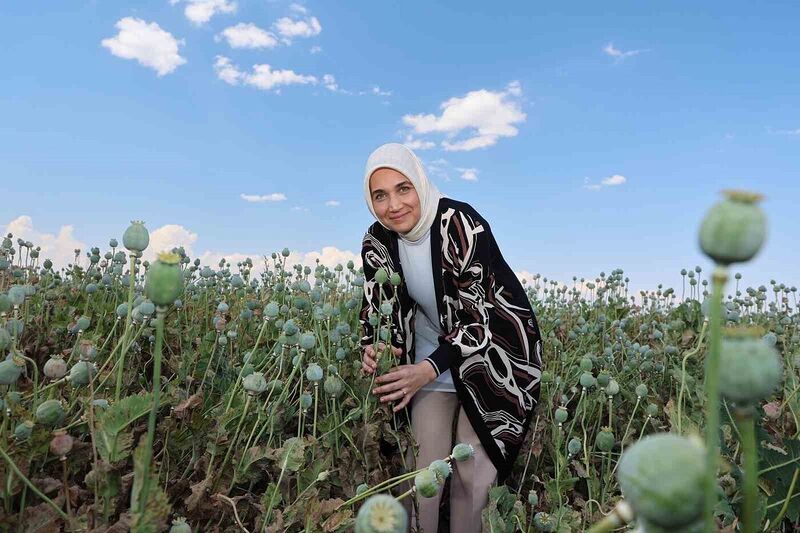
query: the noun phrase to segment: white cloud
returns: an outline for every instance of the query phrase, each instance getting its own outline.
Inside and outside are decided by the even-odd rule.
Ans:
[[[292,3],[289,7],[293,11],[303,14],[307,14],[309,10],[305,7],[301,5],[296,3]]]
[[[32,218],[27,215],[21,215],[7,224],[2,234],[12,233],[15,241],[19,238],[32,242],[34,246],[41,247],[39,259],[39,265],[46,259],[50,259],[56,268],[64,267],[74,261],[75,257],[74,251],[76,248],[81,250],[81,257],[85,259],[85,254],[88,250],[87,244],[77,239],[74,235],[74,228],[71,224],[61,226],[57,234],[53,234],[40,231],[34,228]]]
[[[428,140],[422,139],[416,139],[411,135],[406,135],[404,143],[407,147],[413,150],[425,150],[433,148],[436,146],[436,143]]]
[[[312,17],[300,20],[294,19],[287,17],[283,17],[278,20],[272,25],[276,32],[283,37],[284,42],[291,44],[292,39],[300,37],[305,38],[312,37],[320,34],[322,29],[318,18]]]
[[[328,89],[335,92],[339,88],[334,76],[329,74],[324,74],[322,81],[323,85]]]
[[[142,65],[156,70],[159,77],[172,72],[187,61],[179,53],[179,46],[185,44],[183,40],[176,40],[171,33],[164,30],[155,22],[149,23],[141,19],[130,17],[126,17],[119,20],[114,26],[120,31],[116,36],[102,40],[101,45],[109,50],[113,55],[126,59],[134,59]]]
[[[310,52],[312,54],[316,54],[322,52],[322,50],[323,50],[321,46],[316,46],[316,45],[311,47]]]
[[[218,78],[231,85],[243,84],[252,86],[262,90],[270,90],[282,85],[305,84],[317,84],[317,77],[298,74],[291,70],[273,70],[269,64],[258,64],[253,66],[253,72],[249,73],[241,71],[231,63],[229,58],[217,55],[214,66]]]
[[[193,244],[197,241],[198,235],[190,231],[181,225],[173,224],[167,224],[156,229],[150,232],[150,241],[148,247],[143,253],[143,258],[151,261],[155,259],[157,254],[161,252],[168,251],[175,247],[183,247],[188,255],[193,255],[192,248]]]
[[[380,96],[391,96],[393,92],[389,91],[385,91],[380,88],[381,87],[376,85],[371,88],[371,90],[372,94]]]
[[[309,212],[309,209],[304,207],[298,206],[294,206],[290,209],[293,211],[300,212]]]
[[[634,56],[639,54],[643,52],[649,51],[649,49],[644,49],[625,51],[620,50],[614,47],[613,43],[609,43],[603,48],[603,52],[612,57],[615,58],[615,61],[620,61],[625,59],[625,58]]]
[[[623,184],[627,181],[625,177],[621,175],[612,175],[612,176],[605,178],[601,180],[602,185],[611,186],[617,186]]]
[[[237,8],[236,2],[225,0],[184,0],[187,4],[184,10],[185,16],[192,22],[197,25],[202,25],[210,21],[210,19],[219,13],[230,14],[236,12]],[[182,0],[169,0],[172,5],[178,4]]]
[[[478,175],[478,170],[474,168],[457,168],[458,171],[461,172],[461,179],[468,181],[478,181],[477,173]]]
[[[256,203],[271,202],[284,201],[288,198],[282,193],[274,193],[263,195],[248,195],[243,193],[239,196],[247,202]]]
[[[518,82],[512,82],[505,91],[491,91],[483,89],[469,92],[464,97],[454,97],[447,100],[440,105],[442,112],[439,116],[432,114],[404,115],[402,119],[404,123],[412,128],[413,132],[418,134],[439,133],[445,134],[446,138],[441,144],[446,151],[468,151],[494,145],[502,137],[512,137],[518,135],[518,129],[513,125],[526,120],[526,115],[521,109],[517,99],[522,93]],[[464,133],[468,136],[464,139],[451,140]]]
[[[584,178],[584,183],[583,188],[590,190],[599,190],[604,187],[615,186],[619,186],[627,182],[627,178],[621,175],[616,174],[602,179],[601,178],[600,183],[593,183],[588,177]]]
[[[330,200],[325,202],[325,205],[331,207],[335,207],[340,205],[340,202],[336,200]]]
[[[273,34],[251,23],[240,23],[234,26],[231,26],[222,31],[220,35],[226,39],[229,45],[233,48],[246,48],[250,49],[273,48],[279,44],[277,37]],[[218,41],[221,36],[217,36]]]

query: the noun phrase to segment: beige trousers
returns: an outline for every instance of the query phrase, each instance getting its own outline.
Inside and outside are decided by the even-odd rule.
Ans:
[[[446,458],[450,453],[454,444],[451,440],[453,420],[457,410],[459,411],[455,442],[471,443],[475,450],[475,457],[462,462],[452,461],[453,469],[450,490],[450,533],[477,533],[481,531],[481,513],[488,501],[488,491],[495,481],[497,472],[479,440],[455,393],[419,390],[412,398],[412,429],[419,446],[418,456],[413,458],[413,448],[406,459],[410,465],[417,465],[414,469],[429,465],[433,460]],[[438,494],[430,499],[416,495],[419,506],[420,532],[425,533],[436,533],[438,528],[440,503],[442,487]],[[411,526],[417,522],[410,501],[405,498],[406,508],[409,513]]]

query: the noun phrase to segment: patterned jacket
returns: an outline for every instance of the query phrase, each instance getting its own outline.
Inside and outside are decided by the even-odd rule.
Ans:
[[[501,484],[510,471],[522,445],[539,396],[542,344],[537,321],[522,285],[502,256],[488,224],[469,204],[443,197],[439,203],[437,216],[431,228],[431,255],[440,329],[447,334],[439,336],[439,346],[428,358],[438,375],[450,368],[460,403],[498,473],[498,479]],[[379,292],[374,273],[383,266],[390,275],[395,272],[402,276],[396,233],[375,222],[363,237],[362,257],[365,280],[360,320],[363,330],[362,347],[373,343],[376,332],[368,319],[379,314]],[[391,344],[404,350],[400,360],[405,364],[413,364],[415,351],[413,319],[417,304],[412,300],[404,282],[395,288],[388,282],[383,285],[384,303],[390,298],[393,306]]]

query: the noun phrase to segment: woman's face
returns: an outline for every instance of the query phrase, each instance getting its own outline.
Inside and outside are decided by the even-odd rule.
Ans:
[[[395,170],[388,168],[379,168],[370,175],[369,185],[373,208],[381,223],[393,231],[400,233],[406,233],[412,230],[421,217],[421,209],[419,197],[413,184],[406,176]]]

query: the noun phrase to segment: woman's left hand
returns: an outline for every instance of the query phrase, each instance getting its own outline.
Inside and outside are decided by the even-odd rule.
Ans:
[[[400,400],[400,403],[393,408],[394,413],[400,410],[408,404],[413,396],[420,388],[436,379],[436,373],[432,365],[424,360],[416,364],[395,366],[388,372],[374,379],[376,383],[385,383],[385,385],[373,388],[373,394],[382,395],[379,401],[383,402]]]

